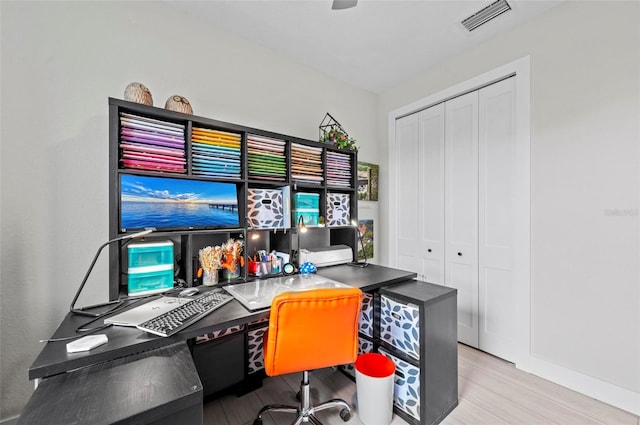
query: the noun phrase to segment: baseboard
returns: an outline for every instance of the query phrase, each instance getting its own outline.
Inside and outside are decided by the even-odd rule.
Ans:
[[[19,417],[20,416],[16,416],[8,419],[0,420],[0,425],[13,425],[17,424]]]
[[[516,367],[522,370],[548,380],[565,387],[636,415],[640,417],[640,393],[635,392],[555,364],[533,356],[529,356],[529,358],[523,362],[519,362]]]

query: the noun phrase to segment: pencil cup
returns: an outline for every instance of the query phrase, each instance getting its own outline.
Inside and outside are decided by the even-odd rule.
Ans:
[[[271,274],[271,262],[267,261],[268,262],[250,261],[249,262],[248,270],[250,275],[257,276],[263,276]]]

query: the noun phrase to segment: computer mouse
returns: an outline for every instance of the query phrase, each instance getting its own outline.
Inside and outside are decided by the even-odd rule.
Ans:
[[[192,296],[198,293],[199,293],[199,289],[195,287],[191,287],[183,290],[179,293],[179,296],[183,297],[186,296]]]

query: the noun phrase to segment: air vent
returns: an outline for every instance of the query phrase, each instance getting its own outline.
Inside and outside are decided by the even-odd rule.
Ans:
[[[497,1],[484,8],[461,22],[464,27],[469,31],[471,31],[500,15],[512,9],[511,8],[506,0],[497,0]]]

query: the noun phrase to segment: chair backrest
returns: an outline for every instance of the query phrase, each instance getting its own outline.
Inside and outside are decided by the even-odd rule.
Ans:
[[[305,291],[281,293],[274,298],[271,305],[269,327],[264,339],[264,354],[265,372],[270,376],[315,369],[351,363],[356,360],[358,344],[358,324],[362,298],[362,292],[356,288],[324,288]]]

